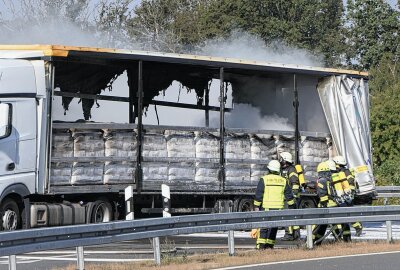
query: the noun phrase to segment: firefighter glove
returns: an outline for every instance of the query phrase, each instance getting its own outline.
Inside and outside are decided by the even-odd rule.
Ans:
[[[251,238],[256,239],[258,235],[259,229],[252,229],[250,234]]]

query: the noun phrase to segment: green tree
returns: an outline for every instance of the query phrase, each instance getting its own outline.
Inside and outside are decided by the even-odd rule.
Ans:
[[[102,32],[103,38],[105,38],[110,46],[116,47],[133,47],[129,45],[127,46],[127,42],[130,38],[127,32],[127,23],[131,18],[132,14],[132,10],[130,6],[134,0],[116,0],[111,2],[104,0],[99,3],[97,13],[95,19],[97,28]]]
[[[153,50],[175,52],[181,52],[194,44],[198,43],[201,39],[202,27],[200,20],[201,13],[212,0],[143,0],[139,6],[135,8],[133,17],[128,22],[128,27],[127,31],[132,38],[140,42],[143,48]]]
[[[398,54],[400,50],[399,46],[400,42],[400,28],[399,11],[394,9],[385,0],[348,0],[348,10],[346,19],[347,37],[347,63],[351,66],[367,70],[372,67],[378,64],[384,53],[391,53]]]
[[[400,112],[400,64],[399,59],[391,54],[385,54],[378,65],[371,69],[371,76],[370,87],[372,108],[371,109],[371,128],[373,148],[374,158],[374,163],[379,166],[388,161],[398,160],[400,162]]]
[[[276,0],[167,0],[144,0],[135,10],[135,14],[128,27],[129,34],[150,48],[178,52],[200,46],[205,40],[229,36],[233,31],[241,30],[259,36],[267,43],[282,41],[288,45],[309,50],[314,53],[323,54],[328,65],[338,65],[342,62],[344,38],[342,34],[342,24],[343,6],[342,1],[332,0],[300,0],[294,1]]]

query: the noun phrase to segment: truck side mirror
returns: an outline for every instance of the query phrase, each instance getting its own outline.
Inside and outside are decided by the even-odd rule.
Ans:
[[[10,135],[11,131],[11,104],[4,103],[0,103],[0,139],[3,138],[7,137]]]

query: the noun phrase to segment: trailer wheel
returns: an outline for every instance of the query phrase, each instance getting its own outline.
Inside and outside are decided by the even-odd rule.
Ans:
[[[242,198],[239,202],[237,210],[239,212],[251,212],[253,209],[253,199],[248,197],[244,197],[246,198]]]
[[[316,208],[317,206],[316,202],[311,198],[304,198],[304,197],[300,199],[300,202],[298,206],[299,209],[312,208]]]
[[[93,204],[91,209],[90,222],[92,223],[96,223],[107,222],[112,221],[112,215],[113,217],[112,207],[110,203],[106,200],[96,200]]]
[[[1,202],[1,213],[3,214],[2,219],[2,226],[3,230],[7,230],[10,231],[15,230],[21,227],[20,211],[19,210],[18,205],[13,199],[9,198],[6,198],[2,204]]]

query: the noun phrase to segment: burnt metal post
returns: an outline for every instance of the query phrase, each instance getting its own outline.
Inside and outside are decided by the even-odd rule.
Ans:
[[[138,131],[137,138],[137,155],[136,180],[136,184],[137,192],[140,193],[142,189],[142,168],[141,164],[142,160],[142,151],[143,129],[142,121],[143,109],[143,95],[144,97],[143,88],[143,62],[139,60],[138,65],[138,85],[137,100],[138,98],[137,105],[138,108],[137,111],[138,122],[137,127]]]
[[[299,142],[300,136],[299,131],[298,110],[299,106],[298,95],[297,83],[296,74],[294,74],[293,76],[294,82],[293,80],[294,86],[294,102],[293,102],[295,114],[294,117],[295,115],[295,160],[296,164],[300,164],[299,155]]]
[[[220,187],[220,191],[223,192],[225,188],[225,154],[224,137],[225,133],[224,120],[225,100],[224,87],[224,68],[220,67],[220,95],[219,99],[220,103],[220,168],[219,173]]]
[[[135,101],[134,93],[133,80],[132,76],[128,76],[129,84],[128,82],[129,88],[129,123],[134,123],[135,121],[134,109]],[[133,74],[133,72],[130,73]]]
[[[209,91],[210,91],[209,89],[205,89],[205,105],[204,103],[205,107],[205,126],[208,127],[209,127],[209,108],[208,110],[209,104]]]

